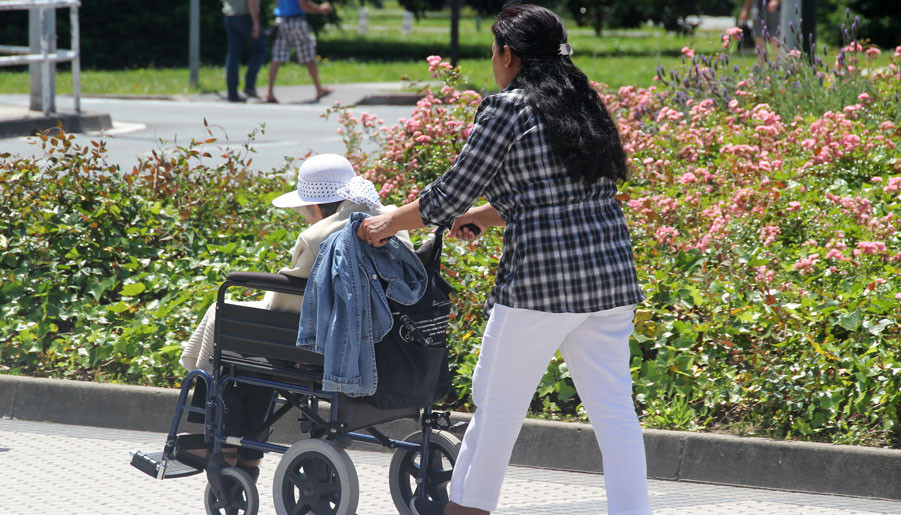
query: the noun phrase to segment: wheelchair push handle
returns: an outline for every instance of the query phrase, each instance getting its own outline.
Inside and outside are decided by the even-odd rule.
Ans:
[[[477,225],[473,223],[469,223],[462,226],[463,229],[466,229],[472,232],[475,236],[479,236],[481,232],[481,230]]]

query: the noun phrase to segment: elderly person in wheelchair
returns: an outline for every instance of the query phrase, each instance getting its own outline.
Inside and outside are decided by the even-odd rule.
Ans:
[[[280,274],[305,279],[309,277],[321,243],[333,233],[344,228],[353,212],[362,212],[374,215],[394,210],[396,206],[382,206],[374,185],[356,174],[350,162],[342,156],[334,154],[321,154],[307,159],[299,169],[296,190],[284,194],[271,201],[275,207],[295,209],[310,226],[299,234],[293,247],[290,265],[279,270]],[[227,386],[222,394],[225,405],[225,429],[231,435],[245,436],[267,416],[273,395],[272,389],[241,383]],[[185,347],[179,362],[188,370],[201,369],[210,372],[213,352],[216,306],[214,302],[207,310]],[[237,303],[269,310],[300,313],[302,296],[267,291],[263,300]],[[244,469],[255,480],[259,474],[259,465],[263,452],[254,449],[234,448],[226,450],[229,464]],[[209,453],[200,435],[196,436],[197,449],[180,449],[177,457],[181,460],[202,466]],[[206,394],[204,384],[198,381],[192,402],[194,406],[203,406]],[[398,237],[407,247],[412,248],[408,234],[405,232]],[[203,422],[203,416],[192,413],[187,420],[193,422]]]
[[[453,289],[440,275],[443,226],[414,252],[407,232],[385,246],[362,245],[355,233],[364,218],[397,209],[381,205],[373,184],[357,176],[349,162],[339,155],[320,155],[307,160],[299,170],[297,189],[272,201],[276,206],[297,209],[311,225],[298,236],[289,266],[276,273],[230,272],[219,288],[216,303],[209,308],[184,349],[181,362],[187,370],[162,453],[132,452],[131,465],[156,479],[173,479],[206,472],[204,503],[208,514],[255,515],[259,509],[258,468],[263,452],[282,454],[273,475],[272,496],[277,514],[355,515],[360,491],[355,468],[345,448],[357,441],[394,450],[387,485],[400,514],[409,515],[412,498],[447,500],[447,488],[460,445],[459,434],[467,423],[451,424],[450,412],[433,411],[432,405],[451,390],[446,331]],[[284,433],[289,445],[268,442],[274,423],[299,410],[296,429],[305,436]],[[417,421],[418,430],[398,440],[375,426],[402,419]],[[267,292],[262,301],[238,302],[226,299],[229,288]],[[185,413],[189,422],[204,422],[203,434],[189,434],[178,431]],[[355,388],[354,374],[359,375],[360,386]]]

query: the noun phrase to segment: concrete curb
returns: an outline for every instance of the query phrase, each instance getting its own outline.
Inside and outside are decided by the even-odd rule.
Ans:
[[[0,119],[0,139],[25,136],[29,136],[50,129],[56,129],[61,122],[64,132],[75,133],[104,130],[112,128],[112,122],[110,116],[104,113],[58,113],[49,116],[37,115],[28,115],[20,118]]]
[[[901,500],[901,450],[858,447],[671,431],[644,430],[650,478],[699,482]],[[38,421],[160,432],[167,432],[178,395],[178,390],[0,375],[0,417]],[[586,472],[602,472],[601,458],[591,427],[587,424],[529,420],[524,425],[513,451],[511,464]],[[276,427],[271,441],[292,442],[303,438],[292,419],[286,417]],[[392,437],[401,438],[417,430],[417,423],[403,419],[379,427]],[[182,424],[182,430],[200,431],[199,426]],[[454,414],[455,421],[469,419],[469,414]],[[381,449],[376,446],[354,444],[362,448]]]

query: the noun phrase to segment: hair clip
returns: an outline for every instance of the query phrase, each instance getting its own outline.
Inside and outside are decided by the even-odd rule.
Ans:
[[[573,54],[573,50],[571,45],[568,43],[563,43],[559,45],[559,48],[558,55],[563,56],[569,56]]]

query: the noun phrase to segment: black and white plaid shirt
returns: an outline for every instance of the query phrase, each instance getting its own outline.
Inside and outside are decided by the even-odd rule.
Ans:
[[[554,155],[544,126],[528,105],[521,89],[509,89],[485,98],[478,109],[472,131],[454,166],[420,193],[420,213],[424,222],[434,225],[447,224],[464,212],[480,197],[485,196],[506,223],[503,239],[504,251],[498,269],[496,283],[486,302],[486,314],[496,302],[511,307],[558,313],[588,313],[639,303],[643,298],[636,275],[629,232],[622,212],[614,196],[617,190],[614,181],[605,178],[589,186],[570,177],[562,161]]]

